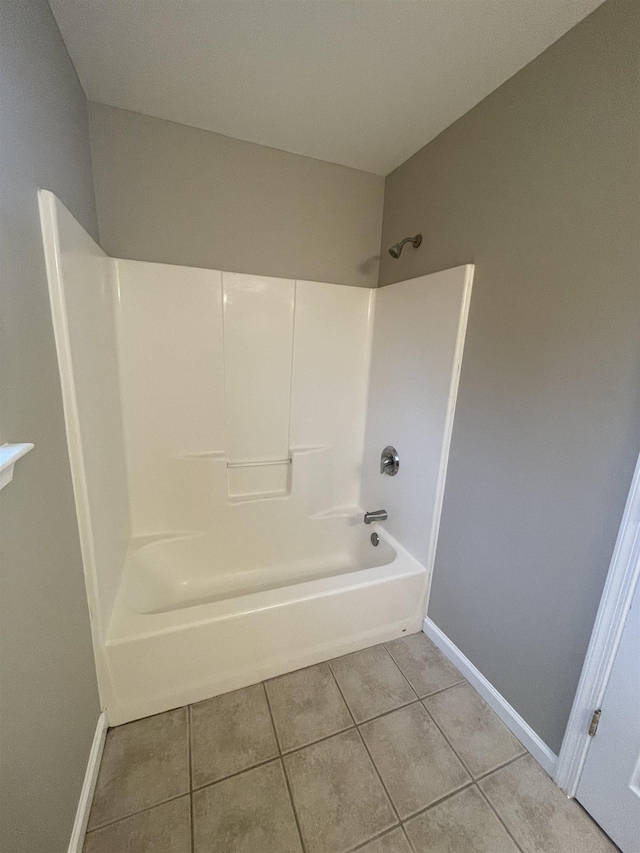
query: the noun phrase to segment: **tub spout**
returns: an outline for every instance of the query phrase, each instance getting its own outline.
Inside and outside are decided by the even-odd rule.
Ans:
[[[386,520],[388,516],[386,510],[376,510],[378,511],[365,512],[364,517],[364,524],[370,524],[375,521],[382,521]]]

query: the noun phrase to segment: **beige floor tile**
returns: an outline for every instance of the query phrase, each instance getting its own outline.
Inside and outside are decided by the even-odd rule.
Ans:
[[[362,735],[391,798],[401,818],[405,818],[471,781],[469,776],[449,745],[423,707],[418,703],[398,710],[362,725],[360,729]]]
[[[462,675],[435,645],[435,644],[421,632],[387,643],[386,647],[418,695],[422,698],[429,694],[453,685],[464,680]]]
[[[181,708],[175,710],[126,724],[112,729],[108,732],[93,801],[88,828],[93,829],[183,794],[189,791],[188,760],[187,709]]]
[[[475,787],[465,789],[405,823],[405,830],[417,853],[518,853],[517,847],[493,811]]]
[[[353,720],[343,699],[328,665],[324,663],[270,680],[265,683],[276,729],[282,750],[287,751],[307,745],[322,738],[338,733],[353,725]]]
[[[356,853],[412,853],[411,849],[404,833],[399,826],[375,840],[368,843],[361,847],[358,847]]]
[[[194,792],[193,797],[194,853],[301,853],[302,849],[281,762],[276,760]]]
[[[259,684],[223,695],[192,705],[190,719],[192,774],[194,788],[209,784],[278,756],[278,749],[263,686]]]
[[[613,853],[617,849],[589,816],[575,801],[568,799],[544,772],[531,756],[526,755],[506,767],[499,770],[482,780],[479,784],[517,842],[525,853]]]
[[[383,646],[375,646],[331,661],[331,666],[340,688],[355,719],[359,723],[415,700],[415,694]]]
[[[376,772],[356,730],[352,729],[283,757],[307,853],[343,853],[391,827],[397,821]]]
[[[424,699],[425,705],[475,778],[496,768],[526,751],[522,745],[470,684],[464,683]]]
[[[190,799],[187,795],[144,811],[87,834],[83,849],[84,853],[191,853]]]

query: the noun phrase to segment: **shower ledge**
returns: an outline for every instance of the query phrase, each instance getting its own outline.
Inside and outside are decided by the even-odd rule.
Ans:
[[[0,490],[12,481],[14,466],[17,460],[34,448],[34,444],[30,443],[19,443],[15,444],[5,444],[0,446]]]

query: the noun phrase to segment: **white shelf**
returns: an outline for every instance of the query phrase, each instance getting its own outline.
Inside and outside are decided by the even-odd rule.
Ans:
[[[0,490],[13,480],[13,473],[15,462],[35,447],[33,443],[19,443],[17,444],[5,444],[0,446]]]

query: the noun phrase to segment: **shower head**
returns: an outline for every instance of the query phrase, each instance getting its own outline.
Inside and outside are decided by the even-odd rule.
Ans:
[[[403,247],[407,242],[411,242],[414,248],[418,248],[422,241],[422,234],[418,234],[413,237],[407,237],[394,245],[388,250],[390,255],[396,260],[400,257]]]

